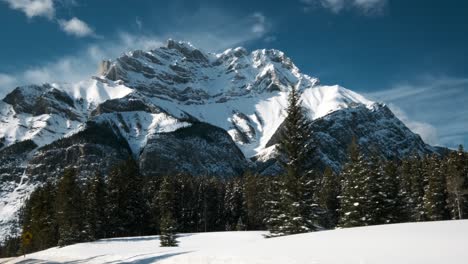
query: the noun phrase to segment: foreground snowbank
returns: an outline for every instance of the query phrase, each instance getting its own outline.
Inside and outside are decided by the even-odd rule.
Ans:
[[[403,224],[346,229],[313,233],[270,239],[264,239],[262,235],[266,232],[228,232],[184,234],[179,237],[180,244],[179,248],[159,248],[159,236],[132,238],[122,238],[102,240],[96,242],[79,244],[62,248],[54,248],[12,260],[6,263],[49,263],[53,262],[82,263],[172,263],[209,264],[224,263],[251,264],[284,264],[291,263],[304,264],[308,263],[321,264],[361,264],[365,263],[374,264],[397,264],[401,263],[422,264],[440,263],[461,264],[468,260],[468,221],[439,222]]]

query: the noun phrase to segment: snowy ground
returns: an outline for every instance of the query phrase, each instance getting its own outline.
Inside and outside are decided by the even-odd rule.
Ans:
[[[265,232],[229,232],[184,234],[179,237],[180,246],[176,248],[160,248],[158,236],[148,237],[108,239],[90,243],[84,243],[62,248],[54,248],[4,262],[6,263],[135,263],[144,264],[148,263],[209,264],[225,263],[248,264],[357,264],[443,264],[458,264],[467,263],[468,257],[468,221],[448,221],[440,222],[391,225],[346,229],[320,232],[270,239],[265,239],[261,236]]]

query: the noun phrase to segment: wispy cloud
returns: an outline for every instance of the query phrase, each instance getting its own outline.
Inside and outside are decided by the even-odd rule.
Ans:
[[[254,22],[251,29],[253,30],[251,31],[255,34],[263,35],[267,29],[266,28],[266,17],[262,14],[263,13],[257,12],[252,15]]]
[[[336,14],[337,14],[345,10],[354,10],[367,15],[379,14],[383,11],[387,4],[387,0],[300,0],[304,5],[304,10],[307,11],[318,8],[323,8],[327,9]]]
[[[468,78],[460,78],[441,76],[426,76],[419,81],[408,83],[399,84],[389,89],[368,94],[368,96],[374,99],[386,102],[395,114],[411,129],[421,135],[426,142],[433,144],[455,147],[459,144],[468,144],[468,109],[465,104],[468,100]]]
[[[46,62],[18,72],[0,74],[0,99],[16,86],[34,83],[38,84],[48,82],[74,82],[86,79],[96,73],[99,62],[104,59],[113,59],[128,51],[139,49],[146,50],[157,48],[165,44],[168,38],[189,41],[204,51],[216,52],[243,44],[253,40],[261,40],[269,34],[268,18],[258,13],[245,15],[238,17],[230,15],[222,10],[216,9],[200,10],[200,11],[185,17],[180,17],[174,22],[170,22],[164,26],[165,31],[155,34],[148,32],[131,33],[124,31],[117,32],[114,38],[99,39],[73,54],[66,55],[58,59]],[[252,28],[257,24],[264,24],[263,32],[253,32]],[[177,24],[181,20],[183,24]]]
[[[4,2],[8,3],[9,7],[16,10],[22,11],[27,17],[31,18],[37,16],[41,16],[46,17],[50,19],[54,18],[55,14],[55,9],[54,4],[52,0],[1,0]]]
[[[236,46],[241,45],[247,42],[255,40],[261,40],[266,38],[272,27],[268,18],[262,12],[255,12],[251,14],[238,15],[230,13],[223,9],[208,7],[203,7],[182,17],[177,17],[177,21],[170,21],[165,24],[165,32],[161,33],[160,37],[164,39],[170,38],[190,41],[198,47],[212,52],[219,51]]]
[[[67,33],[71,35],[73,35],[77,37],[82,37],[94,35],[94,30],[88,26],[88,24],[81,20],[75,17],[71,18],[73,19],[67,20],[59,20],[59,24],[62,30]]]
[[[141,30],[143,26],[143,24],[142,20],[138,17],[135,18],[135,23],[137,26],[139,30]]]

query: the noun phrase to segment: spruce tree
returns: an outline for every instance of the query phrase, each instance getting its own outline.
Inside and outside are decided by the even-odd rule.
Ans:
[[[161,231],[160,240],[160,245],[163,247],[173,247],[177,246],[176,233],[176,222],[174,218],[175,201],[174,192],[174,184],[169,177],[165,177],[162,182],[158,196],[158,198],[160,205],[161,220],[160,221],[161,225],[160,227]]]
[[[424,195],[424,191],[426,183],[426,174],[424,171],[424,161],[420,159],[420,157],[414,154],[408,161],[408,167],[406,171],[404,171],[403,180],[407,182],[408,191],[407,195],[408,199],[408,209],[409,221],[414,222],[421,221],[425,221],[424,208],[424,204],[423,199]]]
[[[447,172],[446,176],[448,196],[450,211],[452,219],[464,219],[468,218],[468,154],[464,150],[462,145],[460,145],[458,151],[451,153],[448,157],[445,162],[447,167]]]
[[[314,188],[316,185],[316,176],[314,172],[309,170],[314,148],[311,141],[312,132],[310,122],[301,106],[300,95],[295,87],[291,87],[288,100],[287,116],[283,124],[282,133],[278,148],[281,155],[279,159],[285,169],[285,174],[280,177],[281,184],[279,192],[281,214],[279,230],[280,234],[293,234],[313,231],[317,229],[318,221],[318,206],[314,201]],[[271,232],[278,232],[277,227],[271,230]]]
[[[23,232],[29,232],[34,235],[32,241],[27,250],[32,251],[36,251],[45,249],[56,246],[58,242],[58,227],[56,215],[56,187],[50,183],[47,183],[42,186],[38,187],[30,196],[21,210],[20,215],[20,220]]]
[[[318,194],[318,198],[319,206],[327,211],[326,216],[325,222],[323,225],[327,228],[333,228],[337,225],[338,219],[339,200],[340,190],[340,181],[339,176],[335,174],[331,168],[327,167],[324,171],[322,178],[321,187]]]
[[[383,214],[385,218],[380,221],[382,223],[400,223],[406,220],[406,210],[404,202],[405,198],[401,191],[401,179],[400,172],[398,168],[398,162],[393,160],[389,160],[384,164],[384,168],[382,182],[382,190],[385,194],[385,197],[383,207]]]
[[[428,183],[425,189],[425,194],[423,199],[424,205],[425,214],[428,220],[435,221],[445,220],[448,219],[448,213],[446,201],[447,200],[446,187],[446,177],[445,179],[446,170],[444,165],[440,163],[440,161],[437,156],[433,155],[432,157],[428,159],[426,170],[428,171]]]
[[[56,206],[57,210],[57,219],[59,235],[58,246],[64,246],[83,241],[82,240],[83,220],[83,213],[81,191],[77,181],[77,172],[73,169],[66,169],[58,183],[57,188]]]
[[[119,164],[112,168],[108,176],[107,192],[106,196],[107,206],[107,225],[108,231],[106,232],[109,237],[142,235],[146,222],[148,210],[145,203],[143,193],[143,182],[136,163],[133,159],[129,159]]]
[[[389,223],[390,221],[387,212],[388,206],[392,206],[386,202],[392,202],[387,200],[388,194],[388,190],[384,188],[388,179],[385,174],[382,161],[375,153],[371,153],[370,157],[366,163],[366,169],[362,179],[363,185],[362,187],[365,195],[364,203],[365,211],[365,225],[375,225]]]
[[[266,177],[262,177],[248,172],[244,176],[244,192],[245,208],[247,215],[247,229],[252,230],[262,230],[264,227],[264,219],[266,218],[267,212],[265,206],[265,202],[267,198]]]
[[[85,225],[85,240],[91,241],[105,237],[106,213],[106,192],[104,179],[100,173],[96,173],[94,176],[89,179],[86,186],[85,197],[84,199],[86,203],[84,207],[85,209],[85,217],[84,221]]]
[[[366,181],[366,179],[369,175],[368,164],[364,157],[360,152],[357,141],[354,137],[349,148],[349,156],[348,161],[345,165],[340,176],[341,180],[340,211],[339,227],[348,227],[363,226],[368,224],[367,212],[368,206],[368,192]]]
[[[268,229],[269,233],[266,237],[273,237],[280,236],[285,234],[282,228],[285,216],[282,206],[280,194],[282,187],[283,189],[282,181],[279,176],[272,176],[267,183],[266,189],[267,191],[265,206],[267,209],[267,214],[265,218],[264,223]]]
[[[224,206],[225,213],[224,215],[224,219],[226,222],[226,230],[236,230],[239,220],[240,219],[245,218],[244,205],[243,184],[240,178],[236,178],[229,180],[226,184],[226,188]]]

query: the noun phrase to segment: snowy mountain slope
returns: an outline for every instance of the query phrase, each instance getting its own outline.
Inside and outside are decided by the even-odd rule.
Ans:
[[[363,146],[370,146],[384,158],[400,158],[412,153],[427,154],[436,151],[412,132],[383,105],[370,101],[358,94],[339,86],[320,85],[318,79],[303,74],[283,52],[276,50],[257,50],[249,53],[243,48],[230,49],[218,54],[204,52],[187,43],[169,40],[166,46],[154,50],[129,52],[114,60],[101,62],[99,75],[78,83],[45,84],[17,87],[0,102],[0,200],[0,204],[16,204],[16,212],[28,193],[23,191],[13,197],[10,193],[19,188],[30,190],[47,179],[55,180],[66,167],[73,166],[83,173],[83,177],[97,169],[104,175],[113,164],[132,155],[137,161],[143,174],[151,177],[167,173],[192,173],[198,175],[232,176],[248,169],[274,175],[282,171],[277,165],[275,147],[286,112],[288,91],[294,86],[300,91],[303,105],[314,124],[314,140],[320,144],[315,158],[317,169],[329,165],[337,171],[346,160],[346,148],[355,136]],[[0,207],[0,236],[7,233],[14,214],[4,214],[6,207]]]
[[[255,263],[276,264],[308,263],[339,264],[345,263],[352,264],[368,263],[377,264],[409,263],[416,264],[438,264],[442,263],[459,264],[465,263],[468,256],[465,246],[468,242],[468,238],[465,234],[468,230],[468,221],[459,221],[435,222],[375,226],[326,231],[266,239],[262,237],[265,232],[229,232],[207,233],[181,234],[179,238],[179,247],[171,248],[159,248],[159,236],[147,237],[121,238],[100,240],[95,242],[78,244],[60,248],[54,248],[10,260],[5,263],[139,263],[184,264],[209,263],[213,264],[222,263],[251,264]]]
[[[88,112],[92,110],[99,104],[107,100],[122,97],[133,91],[130,88],[110,82],[92,79],[71,85],[67,84],[54,84],[34,85],[18,87],[6,96],[0,103],[0,138],[5,146],[26,140],[32,140],[39,146],[43,146],[61,138],[69,136],[77,132],[87,120]]]

